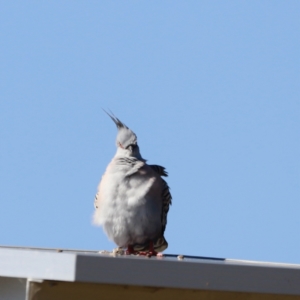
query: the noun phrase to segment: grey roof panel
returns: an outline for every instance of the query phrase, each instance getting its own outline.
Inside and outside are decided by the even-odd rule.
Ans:
[[[0,248],[0,276],[6,277],[29,278],[37,278],[53,280],[73,281],[75,277],[76,261],[76,254],[66,253],[57,253],[48,251],[32,250],[24,250],[4,247],[6,248]]]
[[[28,249],[0,247],[0,276],[43,279],[54,280],[87,282],[94,283],[160,287],[195,289],[219,291],[247,292],[281,294],[300,295],[300,265],[245,261],[223,259],[187,257],[179,261],[175,255],[167,255],[161,258],[156,257],[120,256],[114,256],[107,254],[100,254],[95,251],[87,251],[65,250],[58,252],[53,249]]]

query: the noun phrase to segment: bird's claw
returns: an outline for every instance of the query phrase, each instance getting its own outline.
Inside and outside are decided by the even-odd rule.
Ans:
[[[140,251],[138,254],[138,255],[143,256],[151,257],[152,256],[157,256],[158,253],[155,251]]]

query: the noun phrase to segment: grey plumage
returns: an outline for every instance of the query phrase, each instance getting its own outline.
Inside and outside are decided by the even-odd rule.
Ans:
[[[157,165],[149,165],[151,168],[161,176],[163,176],[168,177],[168,173],[166,172],[164,167]]]
[[[94,204],[96,209],[94,215],[94,220],[95,224],[102,225],[108,237],[112,240],[120,247],[131,247],[136,251],[144,251],[149,249],[152,242],[155,251],[162,251],[167,248],[168,244],[164,237],[164,233],[167,222],[167,216],[172,199],[167,182],[160,177],[168,175],[164,167],[157,165],[148,165],[141,155],[139,149],[137,142],[137,137],[133,131],[113,115],[106,112],[116,125],[118,129],[117,139],[116,140],[117,150],[116,154],[107,168],[100,182]]]

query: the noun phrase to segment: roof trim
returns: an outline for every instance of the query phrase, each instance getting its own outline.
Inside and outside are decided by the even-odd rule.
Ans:
[[[166,256],[161,258],[155,257],[150,258],[134,256],[114,256],[107,254],[100,254],[94,251],[76,251],[68,250],[61,252],[51,249],[23,249],[4,247],[0,247],[0,276],[37,279],[86,282],[108,284],[116,284],[140,286],[207,290],[262,293],[300,295],[300,265],[245,261],[222,259],[189,257],[179,260],[172,255]]]

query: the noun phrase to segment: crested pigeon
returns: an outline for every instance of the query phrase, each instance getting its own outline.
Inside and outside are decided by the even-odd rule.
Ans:
[[[93,220],[96,225],[101,225],[110,240],[111,240],[121,248],[127,248],[126,254],[136,254],[155,255],[168,247],[168,243],[164,237],[164,233],[167,222],[167,216],[172,199],[169,188],[166,182],[161,176],[168,176],[164,167],[157,165],[149,165],[142,157],[140,153],[136,134],[117,118],[113,114],[109,114],[105,111],[117,126],[118,132],[116,140],[117,152],[107,167],[105,172],[99,184],[97,193],[95,197],[94,204],[95,209]]]

